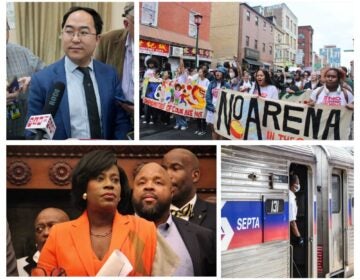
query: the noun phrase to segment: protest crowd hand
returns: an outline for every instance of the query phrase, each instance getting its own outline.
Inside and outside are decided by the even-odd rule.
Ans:
[[[20,89],[16,91],[11,93],[7,91],[6,92],[6,99],[7,105],[12,103],[17,100],[17,97],[18,99],[20,93]]]
[[[350,110],[353,110],[354,108],[354,103],[350,103],[352,104],[347,104],[346,107],[347,108]]]
[[[22,77],[18,79],[19,84],[21,85],[20,88],[20,93],[25,93],[27,91],[31,81],[31,77],[29,76],[25,76],[27,77]]]

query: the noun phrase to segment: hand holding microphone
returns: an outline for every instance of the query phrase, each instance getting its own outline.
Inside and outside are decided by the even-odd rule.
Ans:
[[[34,140],[42,140],[45,136],[45,138],[52,139],[55,133],[56,128],[55,123],[53,119],[57,112],[62,98],[65,90],[65,84],[61,82],[56,82],[51,93],[47,97],[44,108],[43,107],[42,115],[31,116],[28,121],[25,128],[32,131],[36,134]]]

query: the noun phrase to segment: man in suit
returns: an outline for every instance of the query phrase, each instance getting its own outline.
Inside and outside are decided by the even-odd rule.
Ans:
[[[55,224],[63,222],[69,221],[69,216],[62,210],[58,208],[45,208],[39,212],[34,222],[36,252],[28,256],[23,257],[17,260],[17,267],[19,272],[19,276],[31,276],[31,270],[36,267],[41,251],[49,235],[51,227]]]
[[[215,233],[210,230],[205,228],[173,216],[170,213],[170,206],[172,199],[172,185],[169,177],[165,169],[157,163],[153,162],[141,165],[134,171],[134,184],[132,197],[132,201],[136,214],[146,219],[154,222],[157,227],[158,232],[162,235],[179,257],[180,264],[172,276],[216,276],[216,242]]]
[[[196,194],[196,188],[195,184],[200,180],[200,171],[198,158],[189,150],[181,148],[175,148],[164,155],[162,164],[166,169],[170,177],[174,189],[174,193],[171,208],[171,213],[176,216],[189,221],[208,228],[216,232],[216,205],[205,201],[199,198]]]
[[[133,51],[134,39],[134,2],[130,2],[125,4],[123,16],[124,18],[123,23],[125,28],[114,30],[102,35],[96,52],[96,58],[105,63],[114,66],[117,70],[119,77],[122,81],[122,89],[127,100],[133,102],[134,102],[134,88],[133,75],[134,55]]]
[[[120,81],[114,68],[93,59],[92,56],[99,41],[103,23],[99,14],[91,8],[73,7],[63,16],[61,39],[65,57],[32,76],[29,98],[28,118],[33,115],[41,115],[47,98],[53,90],[54,83],[61,82],[66,85],[65,91],[58,110],[54,118],[56,128],[54,139],[66,139],[70,138],[87,139],[126,139],[126,135],[131,129],[130,119],[126,112],[116,104],[116,98],[123,98]],[[27,137],[31,138],[31,133],[27,132]]]

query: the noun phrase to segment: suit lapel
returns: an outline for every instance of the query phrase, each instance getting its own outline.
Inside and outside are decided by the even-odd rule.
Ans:
[[[80,217],[72,222],[71,227],[71,235],[74,242],[75,248],[82,263],[88,275],[95,275],[95,270],[92,259],[93,255],[89,231],[89,223],[86,210]]]
[[[113,91],[111,87],[111,80],[109,80],[109,73],[106,68],[103,67],[98,61],[94,60],[93,61],[94,71],[98,88],[100,98],[101,108],[101,119],[103,131],[103,137],[106,138],[109,121],[107,117],[109,113],[109,102],[111,102],[109,98],[113,93]]]
[[[119,214],[116,212],[114,219],[112,233],[112,238],[109,250],[109,254],[111,255],[111,254],[115,249],[119,249],[121,251],[122,247],[124,246],[125,242],[129,235],[129,227],[124,225],[129,223],[128,217],[127,216],[123,216]]]
[[[207,208],[206,204],[202,202],[198,197],[197,199],[193,209],[193,216],[190,218],[191,222],[201,225],[201,224],[205,218],[207,213]]]
[[[68,99],[67,86],[65,86],[65,92],[60,104],[58,114],[61,114],[61,117],[64,123],[64,127],[67,135],[66,135],[69,139],[71,136],[71,132],[70,117]],[[62,59],[62,60],[58,62],[57,66],[54,69],[55,76],[56,76],[54,80],[56,82],[58,81],[63,83],[67,85],[66,79],[65,64],[65,58]]]
[[[196,239],[196,235],[193,231],[190,226],[190,222],[182,220],[180,219],[182,218],[172,217],[177,227],[179,232],[192,260],[194,272],[194,276],[202,275],[199,271],[200,267],[198,240]]]

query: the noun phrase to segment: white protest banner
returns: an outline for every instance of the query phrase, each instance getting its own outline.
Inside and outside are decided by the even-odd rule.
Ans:
[[[245,94],[230,90],[222,90],[217,103],[214,127],[216,132],[226,138],[231,139],[256,140],[301,140],[308,139],[331,140],[348,140],[353,111],[350,110],[345,107],[317,105],[313,107],[303,104],[279,100],[266,99],[249,94]]]
[[[286,93],[282,95],[280,99],[284,101],[288,101],[298,103],[302,103],[307,104],[310,99],[310,98],[312,91],[313,90],[308,89],[308,90],[296,92],[297,93]]]

